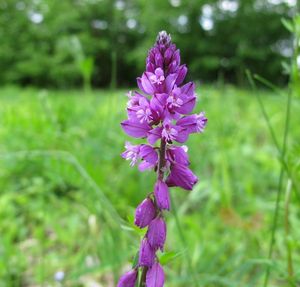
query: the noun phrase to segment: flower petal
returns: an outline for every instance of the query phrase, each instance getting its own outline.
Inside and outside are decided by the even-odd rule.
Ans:
[[[155,185],[154,192],[155,197],[157,206],[161,209],[164,209],[169,210],[170,208],[170,198],[169,194],[168,185],[164,182],[162,180],[158,180]]]
[[[192,190],[193,186],[198,182],[198,179],[193,173],[190,169],[183,165],[179,164],[175,164],[171,166],[171,172],[166,181],[166,182],[169,187],[176,186],[181,187],[184,189],[188,190]]]
[[[148,132],[148,137],[147,135],[148,142],[152,145],[154,145],[157,140],[161,138],[162,128],[163,127],[157,127],[153,129]]]
[[[134,287],[136,282],[137,276],[137,272],[136,270],[132,270],[122,275],[118,282],[117,287]]]
[[[189,161],[187,153],[185,150],[186,146],[176,146],[169,148],[167,151],[167,158],[171,163],[173,162],[187,166],[190,164]]]
[[[122,122],[121,125],[124,131],[130,136],[138,138],[146,137],[149,130],[150,130],[150,126],[148,124],[139,122],[140,121],[126,120]]]
[[[141,202],[136,209],[135,216],[135,220],[134,222],[138,227],[143,228],[147,226],[148,226],[155,216],[156,212],[155,207],[153,201],[149,198],[147,198]]]
[[[184,80],[186,76],[188,70],[186,66],[187,65],[181,65],[178,70],[177,72],[177,76],[175,84],[178,85],[180,85]]]
[[[154,263],[152,267],[147,271],[146,280],[146,286],[149,287],[163,287],[165,279],[164,272],[162,266],[158,263]]]
[[[149,225],[147,233],[147,237],[150,244],[154,249],[158,249],[159,247],[162,251],[166,238],[166,224],[163,218],[158,217],[158,218],[153,219]]]
[[[139,154],[142,159],[154,165],[157,163],[158,159],[158,155],[156,151],[152,146],[146,145],[141,145],[140,149],[139,150]]]
[[[151,267],[154,263],[155,255],[155,251],[151,246],[148,241],[145,237],[142,241],[140,248],[139,255],[139,266],[144,266]]]

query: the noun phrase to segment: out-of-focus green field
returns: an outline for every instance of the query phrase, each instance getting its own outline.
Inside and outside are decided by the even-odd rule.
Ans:
[[[0,286],[114,286],[121,271],[128,270],[138,247],[141,233],[133,226],[134,207],[153,189],[155,175],[150,172],[140,173],[120,157],[125,141],[130,139],[122,132],[119,122],[125,118],[126,97],[124,91],[113,92],[100,90],[87,95],[79,91],[40,91],[28,89],[4,88],[0,90]],[[173,213],[167,214],[168,235],[165,255],[160,259],[165,265],[167,280],[166,286],[194,286],[191,274],[191,265],[201,286],[211,287],[226,286],[231,287],[262,286],[266,265],[271,265],[270,286],[294,286],[287,283],[287,244],[292,248],[295,277],[300,280],[300,215],[299,203],[293,193],[289,207],[290,232],[286,236],[284,219],[285,211],[284,196],[282,197],[273,261],[266,260],[267,256],[280,169],[276,151],[253,92],[226,87],[214,88],[205,86],[198,90],[200,98],[196,111],[204,110],[209,120],[205,134],[191,136],[188,142],[192,168],[200,180],[192,192],[175,189],[171,190],[174,201],[172,208],[176,208],[185,239],[180,236]],[[288,163],[296,178],[300,179],[300,139],[299,124],[300,102],[296,99],[293,103],[288,146]],[[261,95],[278,138],[282,142],[286,104],[286,97],[262,91]],[[61,284],[54,281],[62,270],[65,276]],[[284,180],[284,194],[288,186]]]

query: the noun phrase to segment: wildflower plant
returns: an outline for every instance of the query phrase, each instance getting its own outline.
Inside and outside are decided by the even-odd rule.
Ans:
[[[197,114],[191,114],[196,103],[195,85],[192,81],[182,85],[188,70],[185,64],[180,65],[180,52],[171,41],[171,37],[164,31],[160,31],[155,44],[149,51],[146,61],[146,71],[136,81],[141,92],[129,92],[127,108],[128,119],[121,123],[123,130],[130,136],[136,138],[146,138],[148,143],[136,145],[126,142],[126,151],[121,154],[123,158],[130,161],[130,166],[138,165],[139,171],[154,170],[157,174],[157,180],[151,193],[136,208],[134,224],[140,228],[147,228],[145,235],[141,241],[137,263],[132,270],[122,275],[118,283],[117,287],[134,287],[140,277],[139,286],[160,287],[164,285],[165,277],[163,269],[156,254],[159,250],[163,251],[166,238],[166,224],[163,213],[171,209],[170,202],[169,188],[176,186],[190,191],[199,179],[189,168],[189,160],[187,152],[188,148],[184,145],[178,145],[186,142],[190,134],[203,132],[207,122],[204,112]]]

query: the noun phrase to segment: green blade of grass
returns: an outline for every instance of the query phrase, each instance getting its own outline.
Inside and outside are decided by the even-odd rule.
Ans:
[[[278,183],[277,190],[276,202],[274,212],[273,221],[271,229],[271,237],[269,245],[268,260],[272,258],[275,240],[275,235],[278,223],[279,211],[279,206],[281,199],[283,187],[283,181],[284,173],[285,169],[282,163],[280,170],[280,174]],[[280,147],[277,140],[269,118],[267,114],[262,100],[259,93],[257,91],[256,86],[251,74],[247,69],[246,74],[251,86],[256,95],[259,105],[264,116],[264,118],[267,123],[272,136],[274,142],[280,151]],[[288,131],[289,129],[290,117],[291,99],[292,93],[289,88],[287,103],[286,111],[284,132],[282,148],[280,154],[281,158],[283,162],[285,156],[287,143]],[[270,275],[270,266],[267,266],[266,273],[263,287],[267,287]],[[299,196],[298,192],[297,193]]]

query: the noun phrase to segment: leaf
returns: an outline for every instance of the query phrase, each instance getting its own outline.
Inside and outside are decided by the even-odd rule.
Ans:
[[[292,33],[294,32],[294,26],[292,21],[285,18],[282,18],[281,21],[285,28]]]
[[[137,266],[139,257],[139,250],[135,255],[134,259],[133,260],[132,267],[133,269]]]
[[[172,251],[170,252],[166,252],[161,255],[159,259],[160,263],[163,265],[165,265],[176,258],[180,256],[181,256],[181,252],[176,252]]]
[[[283,72],[284,74],[289,75],[291,71],[290,65],[286,62],[284,62],[286,61],[282,62]]]

